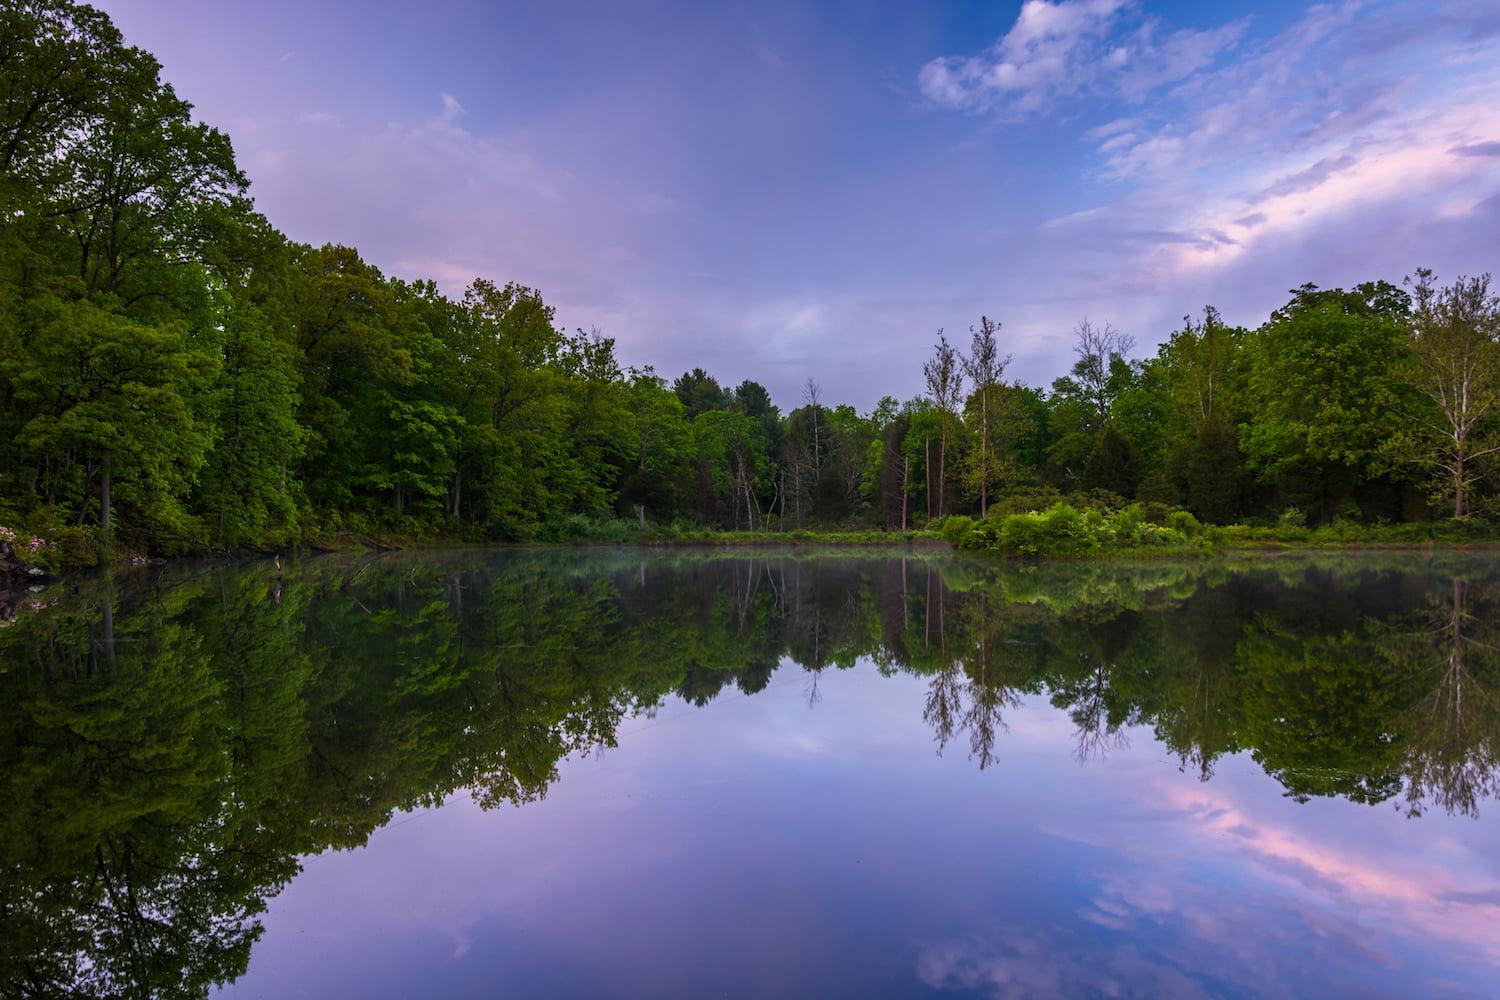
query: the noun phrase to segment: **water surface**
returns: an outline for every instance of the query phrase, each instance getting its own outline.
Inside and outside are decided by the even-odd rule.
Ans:
[[[0,995],[279,997],[536,996],[1166,996],[1493,995],[1500,980],[1500,826],[1493,798],[1500,759],[1500,561],[1405,557],[1123,567],[995,565],[948,556],[471,551],[214,568],[173,567],[31,595],[0,610]]]

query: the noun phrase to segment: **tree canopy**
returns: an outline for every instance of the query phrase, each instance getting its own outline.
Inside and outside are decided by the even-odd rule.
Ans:
[[[1500,307],[1484,276],[1444,284],[1420,269],[1409,291],[1378,279],[1345,290],[1303,285],[1257,329],[1229,325],[1211,306],[1141,357],[1134,337],[1099,319],[1076,324],[1073,366],[1046,389],[1006,381],[1009,330],[987,313],[961,346],[940,333],[931,357],[913,360],[906,381],[924,390],[905,402],[888,396],[867,413],[828,398],[812,371],[798,400],[775,400],[758,381],[725,379],[698,366],[675,377],[623,363],[605,333],[566,329],[540,290],[481,275],[461,290],[387,273],[353,247],[291,242],[257,212],[228,136],[198,121],[150,54],[128,44],[103,13],[71,0],[30,0],[0,11],[0,520],[86,552],[118,538],[138,552],[263,548],[383,534],[505,540],[557,539],[676,525],[757,530],[871,526],[905,529],[1070,494],[1097,506],[1139,501],[1189,509],[1202,520],[1406,520],[1496,513],[1495,465],[1500,415]]]

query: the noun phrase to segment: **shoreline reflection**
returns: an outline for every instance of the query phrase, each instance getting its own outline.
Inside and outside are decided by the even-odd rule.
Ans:
[[[931,730],[933,751],[964,753],[980,771],[1006,766],[1006,727],[1028,698],[1044,698],[1072,720],[1072,754],[1085,766],[1102,766],[1137,726],[1149,731],[1184,770],[1211,784],[1220,761],[1243,753],[1290,798],[1391,804],[1416,821],[1429,812],[1476,818],[1496,793],[1500,760],[1500,569],[1485,561],[1309,560],[1247,565],[1013,566],[931,555],[727,557],[686,553],[506,552],[317,559],[284,567],[173,568],[4,605],[0,644],[0,845],[0,991],[8,995],[198,995],[245,972],[266,905],[311,854],[358,848],[398,812],[433,806],[466,787],[484,808],[535,803],[548,795],[564,759],[617,745],[622,721],[656,711],[671,698],[702,707],[731,687],[753,697],[780,671],[804,671],[803,695],[816,702],[824,672],[870,661],[885,675],[910,675],[926,689],[910,710]]]

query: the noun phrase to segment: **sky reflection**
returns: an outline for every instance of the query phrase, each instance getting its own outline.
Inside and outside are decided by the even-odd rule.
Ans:
[[[939,756],[922,715],[926,678],[881,675],[865,660],[852,670],[822,672],[813,698],[806,673],[782,669],[758,695],[727,691],[702,709],[669,698],[654,714],[621,723],[618,747],[566,762],[544,801],[484,812],[463,792],[436,808],[398,816],[358,851],[321,854],[270,905],[248,973],[224,992],[230,997],[474,995],[903,995],[931,991],[974,996],[1105,995],[1486,995],[1500,971],[1500,847],[1491,824],[1438,814],[1411,821],[1391,807],[1330,799],[1294,802],[1244,754],[1222,760],[1206,785],[1139,726],[1107,757],[1080,763],[1073,754],[1074,721],[1037,696],[1008,713],[992,766],[981,771],[952,744]]]

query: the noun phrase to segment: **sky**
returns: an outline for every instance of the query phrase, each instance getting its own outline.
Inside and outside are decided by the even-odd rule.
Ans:
[[[271,901],[246,975],[220,994],[233,998],[471,996],[555,996],[768,995],[1018,997],[1083,996],[1483,996],[1491,993],[1500,956],[1495,836],[1483,823],[1433,810],[1414,821],[1392,808],[1330,798],[1295,801],[1246,754],[1220,758],[1208,783],[1138,726],[1108,757],[1078,761],[1074,720],[1036,695],[1008,708],[994,766],[981,772],[961,738],[939,756],[924,710],[931,678],[881,675],[867,662],[820,672],[814,701],[801,668],[783,664],[766,689],[749,696],[728,688],[703,709],[668,700],[653,717],[625,720],[616,747],[564,760],[544,800],[483,812],[462,792],[438,807],[396,816],[361,848],[305,858],[302,873]]]
[[[1044,386],[1071,364],[1071,328],[1084,317],[1120,328],[1143,355],[1208,303],[1236,324],[1257,325],[1301,283],[1337,286],[1434,267],[1441,277],[1500,270],[1500,4],[1492,0],[1206,3],[1141,0],[705,4],[639,2],[557,3],[103,0],[128,40],[153,52],[200,118],[230,132],[260,210],[294,240],[353,245],[388,275],[434,278],[453,294],[479,276],[538,287],[565,328],[594,328],[617,341],[620,358],[669,377],[700,365],[729,385],[753,377],[789,409],[812,377],[828,399],[870,408],[882,395],[913,396],[939,327],[962,345],[981,313],[1000,320],[1012,377]]]

